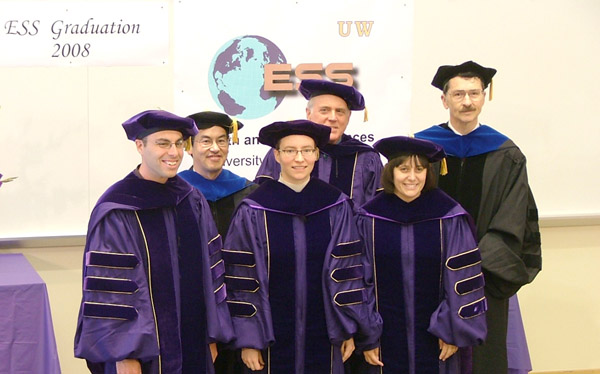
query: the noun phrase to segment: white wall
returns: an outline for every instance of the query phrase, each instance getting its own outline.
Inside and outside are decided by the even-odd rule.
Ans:
[[[411,122],[413,132],[447,120],[448,116],[440,101],[440,91],[429,85],[438,66],[473,60],[485,66],[495,67],[498,71],[494,79],[494,99],[485,103],[480,120],[511,137],[527,156],[530,181],[542,216],[600,215],[600,200],[594,197],[600,187],[600,173],[591,172],[590,163],[600,159],[600,132],[596,123],[600,115],[600,107],[597,103],[596,87],[600,81],[600,0],[513,0],[497,1],[475,0],[416,0],[415,4]],[[564,175],[572,188],[564,186]]]
[[[335,34],[336,53],[322,55],[329,62],[345,57],[343,50],[378,52],[365,53],[357,60],[358,78],[369,94],[366,98],[372,120],[360,126],[385,126],[393,136],[408,128],[413,132],[448,119],[439,100],[439,91],[428,84],[439,65],[460,63],[471,59],[499,69],[494,81],[495,99],[485,105],[481,120],[509,136],[520,146],[528,158],[530,178],[542,216],[600,215],[600,200],[592,197],[600,188],[600,174],[589,172],[588,162],[600,159],[600,134],[595,123],[600,114],[595,91],[600,78],[600,21],[600,1],[596,0],[414,0],[395,5],[402,9],[414,9],[412,55],[397,53],[406,47],[405,13],[398,13],[397,23],[389,22],[387,0],[377,0],[369,4],[357,1],[343,3],[348,6],[341,15],[330,10],[331,16],[301,38],[297,29],[302,20],[285,23],[286,17],[270,17],[277,26],[277,37],[285,42],[289,51],[300,53],[311,45],[322,44],[319,33]],[[0,67],[0,173],[18,178],[0,189],[0,207],[12,214],[0,216],[0,238],[83,234],[88,214],[97,198],[113,182],[131,170],[140,159],[124,136],[120,124],[136,112],[152,108],[174,109],[176,95],[174,87],[175,56],[172,49],[167,64],[157,67]],[[337,18],[374,20],[373,37],[346,40],[337,36]],[[410,121],[397,109],[407,94],[401,87],[394,92],[398,72],[384,64],[393,61],[405,63],[410,58],[413,72],[402,81],[411,83]],[[233,12],[222,30],[185,25],[210,38],[221,33],[225,42],[231,37],[229,24],[235,24],[238,34],[243,14]],[[365,62],[380,61],[384,90],[367,90],[374,80],[376,67]],[[576,192],[552,181],[566,172],[569,187],[575,185],[574,178],[584,174],[586,183],[577,183]],[[208,60],[216,52],[198,46],[197,39],[177,39],[200,51]],[[269,27],[249,24],[247,34],[258,30],[274,34]],[[396,109],[397,118],[378,118],[388,108]],[[293,3],[306,11],[315,0],[304,0]],[[281,8],[264,6],[267,11],[285,13]],[[213,103],[197,102],[198,108],[210,107]],[[171,8],[186,3],[169,1]],[[272,116],[286,115],[277,110]]]
[[[543,269],[533,283],[523,288],[518,294],[534,370],[565,370],[600,369],[600,306],[600,293],[597,288],[600,283],[600,273],[597,268],[600,263],[600,226],[584,226],[580,227],[555,227],[542,229]]]

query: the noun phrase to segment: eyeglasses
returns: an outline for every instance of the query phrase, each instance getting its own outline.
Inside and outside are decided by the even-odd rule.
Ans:
[[[229,144],[229,139],[227,138],[221,138],[214,140],[210,138],[203,138],[194,141],[197,143],[203,148],[208,148],[212,147],[215,142],[219,148],[226,148]]]
[[[467,95],[469,96],[470,100],[475,101],[481,100],[482,99],[484,95],[484,91],[482,90],[473,90],[467,91],[459,90],[457,91],[453,91],[448,93],[448,94],[453,101],[459,102],[463,100],[464,100]]]
[[[172,142],[164,140],[155,141],[155,145],[163,149],[170,149],[172,145],[175,145],[176,150],[177,149],[181,149],[184,147],[185,141],[181,139],[175,142]]]
[[[304,149],[299,149],[301,150],[293,149],[280,149],[278,150],[284,157],[289,158],[295,158],[300,152],[304,158],[311,158],[315,156],[317,150],[314,148],[306,148]]]

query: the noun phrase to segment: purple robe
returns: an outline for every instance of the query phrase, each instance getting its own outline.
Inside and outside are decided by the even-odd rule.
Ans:
[[[178,176],[170,179],[164,184],[141,179],[133,172],[107,190],[99,200],[91,215],[85,249],[83,269],[83,294],[75,339],[75,356],[86,359],[92,373],[115,373],[115,362],[128,358],[141,360],[143,373],[194,373],[198,371],[213,373],[213,367],[208,344],[214,342],[227,342],[233,339],[233,329],[226,302],[226,289],[224,283],[224,264],[221,257],[221,241],[213,222],[205,200],[199,192]]]
[[[384,327],[381,339],[381,354],[384,368],[370,366],[371,372],[418,374],[461,373],[460,353],[456,353],[444,362],[438,360],[439,353],[438,338],[449,344],[464,347],[481,344],[486,336],[484,280],[480,265],[481,260],[470,218],[463,208],[438,188],[424,193],[409,204],[392,194],[382,193],[361,208],[358,218],[358,228],[367,247],[367,257],[372,266],[366,280],[374,283],[377,309],[383,319]]]
[[[330,144],[321,149],[321,155],[314,168],[311,175],[338,188],[352,199],[354,206],[358,207],[373,198],[381,187],[381,175],[383,167],[379,154],[370,146],[352,138],[344,134],[340,143],[334,145]],[[281,169],[274,156],[273,149],[270,149],[264,158],[255,178],[255,183],[261,183],[265,180],[275,180],[279,179]]]
[[[381,331],[381,319],[374,309],[372,290],[364,281],[364,246],[358,236],[351,206],[347,196],[325,182],[313,178],[299,194],[277,181],[266,181],[240,204],[232,221],[223,252],[227,270],[228,301],[237,338],[235,346],[239,348],[253,348],[261,350],[266,366],[264,371],[268,373],[294,373],[298,374],[343,373],[340,347],[342,342],[354,336],[357,347],[368,349],[376,347]]]
[[[510,374],[526,374],[530,372],[532,368],[527,342],[519,305],[517,294],[515,294],[509,299],[507,344],[508,372]]]

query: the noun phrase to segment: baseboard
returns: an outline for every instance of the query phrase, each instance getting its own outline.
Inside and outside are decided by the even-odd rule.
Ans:
[[[554,371],[533,371],[528,374],[600,374],[600,369],[587,369],[585,370],[574,370]]]

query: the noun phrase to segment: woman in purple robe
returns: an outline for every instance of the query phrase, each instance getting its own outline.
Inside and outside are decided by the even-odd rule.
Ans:
[[[469,372],[469,354],[461,354],[463,350],[468,353],[468,347],[482,343],[486,336],[486,300],[483,292],[484,280],[480,265],[481,260],[470,218],[463,208],[443,192],[436,188],[431,163],[442,160],[445,156],[443,149],[432,142],[399,136],[380,140],[373,147],[389,160],[382,175],[383,192],[361,207],[358,213],[358,225],[361,236],[367,247],[367,258],[371,266],[365,277],[374,284],[376,307],[384,322],[380,345],[379,358],[386,366],[379,366],[365,353],[366,362],[356,372],[427,374],[449,374]]]
[[[280,179],[266,181],[255,191],[243,200],[234,214],[222,253],[226,264],[226,282],[228,293],[228,303],[237,337],[235,346],[242,350],[242,359],[249,370],[277,374],[343,374],[343,360],[348,358],[355,348],[374,354],[381,331],[381,319],[375,311],[373,289],[364,282],[364,246],[359,238],[349,198],[338,189],[310,175],[319,154],[319,148],[329,141],[330,128],[305,120],[285,122],[277,122],[263,128],[259,134],[259,141],[275,148],[274,154],[281,167]]]

